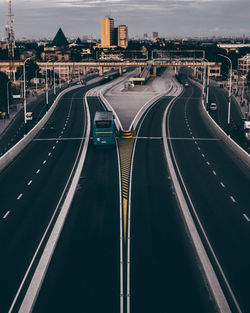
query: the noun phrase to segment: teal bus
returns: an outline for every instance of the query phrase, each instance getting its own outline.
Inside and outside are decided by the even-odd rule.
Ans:
[[[115,129],[114,117],[112,111],[97,111],[95,114],[94,118],[93,129],[93,142],[94,146],[113,146],[115,143]]]

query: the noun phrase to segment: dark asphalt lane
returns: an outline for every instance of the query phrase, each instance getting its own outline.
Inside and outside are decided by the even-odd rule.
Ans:
[[[0,312],[8,312],[15,295],[51,217],[57,204],[72,168],[81,141],[73,139],[76,137],[81,137],[83,132],[85,121],[83,98],[86,88],[81,88],[65,95],[58,106],[52,117],[56,131],[52,137],[58,137],[54,140],[47,140],[51,135],[48,131],[47,127],[38,135],[40,141],[34,140],[19,156],[10,166],[1,173],[0,178],[0,196],[1,200],[0,211],[0,247],[1,251],[0,266],[0,274],[1,278],[0,287],[1,298],[0,305]],[[58,140],[59,134],[63,137],[72,138],[72,140]]]
[[[97,313],[104,312],[115,313],[119,312],[120,288],[120,274],[119,269],[120,265],[119,244],[120,235],[119,230],[119,183],[117,154],[116,149],[95,149],[90,142],[86,159],[77,190],[64,227],[34,309],[33,313],[44,312],[69,312],[74,313],[86,312]],[[88,98],[92,121],[96,110],[102,110],[100,103],[94,96]]]
[[[184,225],[174,194],[166,163],[163,145],[161,128],[163,113],[172,98],[166,97],[159,101],[149,112],[142,125],[139,136],[144,138],[138,140],[136,148],[133,170],[131,216],[131,312],[159,313],[208,312],[216,312],[209,293],[205,286],[199,266]],[[148,139],[144,137],[155,137],[155,139]],[[183,106],[183,101],[179,106]]]
[[[14,118],[11,123],[1,135],[0,138],[0,156],[3,154],[16,144],[19,140],[23,138],[24,132],[24,116],[23,109],[21,109]],[[45,94],[42,94],[30,101],[27,105],[27,112],[33,112],[33,121],[27,121],[27,132],[43,117],[46,112],[45,98]],[[50,90],[49,95],[49,102],[48,109],[52,104],[55,97],[52,90]]]
[[[222,147],[223,144],[210,135],[209,131],[201,119],[199,108],[199,101],[200,91],[198,87],[192,86],[190,90],[186,90],[184,94],[173,106],[169,116],[170,126],[170,135],[175,138],[178,137],[184,139],[172,140],[173,149],[181,172],[185,183],[199,217],[231,287],[243,312],[250,312],[249,300],[250,276],[249,272],[250,260],[249,240],[250,238],[250,222],[245,218],[250,216],[249,195],[249,171],[239,166],[236,162],[233,156],[228,154],[227,150]],[[222,283],[223,288],[226,286]]]
[[[31,128],[35,126],[35,124],[39,122],[46,112],[50,107],[58,94],[65,89],[75,84],[75,82],[73,82],[69,84],[64,84],[61,89],[56,88],[56,94],[55,96],[53,88],[49,90],[49,102],[47,107],[46,104],[46,94],[44,93],[38,96],[31,99],[29,103],[27,103],[27,112],[33,112],[33,121],[27,121],[26,131],[28,132]],[[20,140],[22,139],[25,131],[24,126],[24,113],[22,108],[11,121],[9,125],[0,136],[0,156],[2,155],[12,147]],[[90,74],[82,81],[87,82],[92,79],[97,77],[98,75],[94,74]],[[99,81],[100,85],[106,81],[103,79]],[[7,120],[6,123],[9,123]]]

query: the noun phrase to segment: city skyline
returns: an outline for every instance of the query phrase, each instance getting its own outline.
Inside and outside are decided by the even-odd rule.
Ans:
[[[190,36],[233,36],[250,35],[250,29],[248,25],[248,13],[250,9],[250,3],[246,0],[240,0],[236,2],[229,0],[172,0],[168,1],[157,0],[153,2],[146,0],[122,0],[118,1],[110,0],[105,1],[101,0],[89,0],[85,1],[77,0],[54,1],[28,0],[13,0],[12,4],[14,15],[14,25],[16,38],[20,38],[24,37],[36,39],[46,37],[53,37],[59,27],[62,27],[66,36],[71,37],[90,35],[100,38],[100,20],[111,12],[111,16],[116,20],[118,24],[125,24],[129,26],[129,32],[130,38],[136,36],[143,36],[143,33],[152,34],[153,30],[159,32],[159,37]],[[0,0],[0,38],[5,38],[4,28],[7,22],[7,18],[8,0]]]

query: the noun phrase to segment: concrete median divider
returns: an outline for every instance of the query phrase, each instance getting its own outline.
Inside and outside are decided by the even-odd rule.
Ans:
[[[200,111],[204,122],[205,122],[209,129],[212,135],[221,140],[224,144],[227,149],[237,162],[239,162],[249,170],[250,170],[250,155],[242,148],[229,136],[225,133],[213,119],[206,110],[205,105],[203,100],[201,100]],[[192,80],[194,84],[198,86],[200,88],[202,88],[200,84],[196,81]]]
[[[54,111],[60,99],[67,93],[72,90],[83,87],[81,86],[74,86],[69,88],[68,88],[61,92],[57,97],[52,105],[48,111],[44,116],[29,132],[26,136],[25,136],[0,158],[0,172],[13,161],[24,148],[29,144],[42,128],[46,123],[49,119]]]

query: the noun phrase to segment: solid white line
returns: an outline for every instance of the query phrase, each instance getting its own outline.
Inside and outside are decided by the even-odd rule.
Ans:
[[[186,194],[200,228],[205,239],[207,243],[218,268],[230,293],[239,312],[241,312],[236,299],[232,291],[219,262],[211,245],[199,218],[186,187],[175,157],[171,141],[169,141],[169,147],[166,138],[163,138],[166,159],[170,173],[182,212],[187,225],[187,229],[194,244],[194,247],[196,251],[205,274],[207,281],[212,293],[212,295],[218,307],[219,312],[231,312],[230,308],[221,287],[212,265],[209,259],[196,227],[182,190],[175,170],[173,161],[177,167],[177,171],[179,175]],[[162,134],[170,133],[169,124],[169,118],[172,105],[175,101],[172,101],[165,111],[163,116],[162,125]],[[170,148],[173,155],[172,157],[170,153]],[[168,127],[168,130],[166,130],[166,123]]]
[[[245,214],[243,214],[244,218],[249,222],[250,221],[249,217]]]
[[[51,232],[38,264],[32,278],[25,295],[20,307],[19,313],[25,313],[32,312],[36,300],[41,287],[55,249],[64,224],[77,187],[86,157],[90,134],[90,114],[88,105],[86,100],[85,126],[83,132],[86,133],[86,141],[82,140],[71,172],[65,186],[60,199],[42,238],[32,259],[9,310],[9,313],[13,310],[14,307],[33,264],[43,242],[46,236],[54,218],[59,208],[61,209],[54,226]],[[62,204],[63,197],[68,189],[67,195]]]
[[[40,169],[39,168],[36,172],[36,174],[40,173]]]
[[[23,195],[24,194],[19,194],[19,197],[18,195],[17,200],[20,200]]]
[[[4,214],[3,219],[6,219],[7,217],[10,213],[10,211],[7,211],[5,215]]]
[[[230,198],[235,204],[236,202],[236,201],[233,196],[230,196]]]
[[[28,186],[32,184],[32,180],[31,179],[27,185],[28,185]]]

